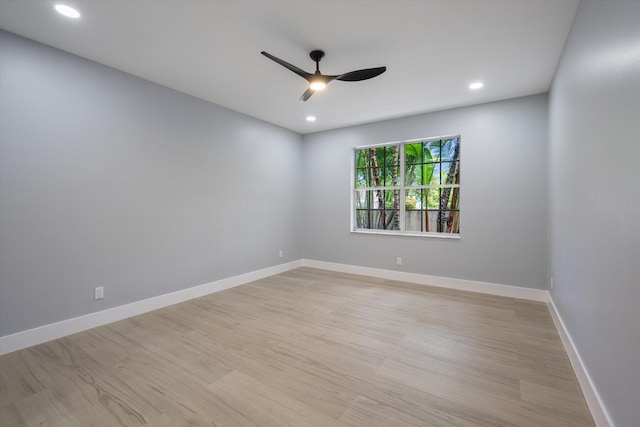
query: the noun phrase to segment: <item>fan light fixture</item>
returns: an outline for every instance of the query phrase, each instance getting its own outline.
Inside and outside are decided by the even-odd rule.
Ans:
[[[316,82],[312,82],[309,87],[313,90],[316,91],[320,91],[325,89],[326,87],[326,83],[319,81],[314,81]]]
[[[69,6],[62,4],[57,4],[54,6],[56,11],[62,15],[71,18],[78,18],[81,16],[79,12],[75,9]]]

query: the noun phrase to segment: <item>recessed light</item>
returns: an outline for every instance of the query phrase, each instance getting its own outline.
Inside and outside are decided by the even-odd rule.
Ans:
[[[61,4],[56,4],[54,7],[57,12],[67,17],[72,18],[78,18],[81,16],[79,12],[75,9],[69,6]]]
[[[312,122],[316,121],[316,117],[314,116],[307,116],[306,119],[308,122]]]
[[[484,85],[484,83],[480,82],[475,82],[469,85],[469,89],[476,90],[482,88]]]

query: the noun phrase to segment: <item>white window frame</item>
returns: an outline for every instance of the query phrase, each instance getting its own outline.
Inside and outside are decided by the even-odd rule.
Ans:
[[[406,189],[451,188],[461,188],[460,184],[436,185],[405,186],[405,145],[419,142],[421,143],[433,141],[457,138],[460,145],[459,159],[462,158],[461,134],[453,134],[451,135],[438,136],[400,141],[358,146],[352,148],[351,163],[351,177],[350,194],[351,208],[350,233],[419,237],[453,239],[461,239],[461,231],[457,233],[427,232],[405,231],[406,205],[405,207],[406,193]],[[358,150],[391,146],[396,146],[397,144],[400,148],[400,171],[399,182],[402,184],[398,186],[386,186],[383,190],[399,190],[400,196],[400,200],[398,213],[399,217],[399,230],[391,230],[369,229],[356,228],[356,216],[355,197],[356,191],[366,190],[371,191],[379,189],[379,187],[356,187],[356,154]],[[458,211],[458,221],[461,222],[462,202]],[[463,229],[459,226],[459,230]],[[460,168],[462,164],[460,161]]]

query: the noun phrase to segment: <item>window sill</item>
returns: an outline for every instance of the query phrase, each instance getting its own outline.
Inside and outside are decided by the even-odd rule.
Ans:
[[[415,237],[426,238],[447,239],[460,240],[461,238],[460,234],[442,233],[428,233],[406,232],[395,231],[375,230],[371,230],[358,229],[354,230],[350,230],[352,234],[364,234],[379,235],[398,236]]]

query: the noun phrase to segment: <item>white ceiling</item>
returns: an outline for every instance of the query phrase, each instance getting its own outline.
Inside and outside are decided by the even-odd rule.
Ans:
[[[303,134],[361,123],[544,92],[548,90],[578,4],[579,0],[412,0],[405,1],[325,0],[58,0],[0,0],[0,27],[4,29]],[[387,66],[387,72],[373,79],[360,82],[332,82],[324,92],[317,92],[306,104],[297,101],[307,87],[307,81],[259,54],[262,49],[312,73],[315,66],[307,54],[317,47],[327,52],[320,69],[325,74],[338,74],[362,68]],[[54,11],[53,3],[63,3],[77,8],[83,16],[78,21],[65,18]],[[468,84],[477,80],[484,81],[485,87],[479,91],[469,91]],[[318,117],[315,123],[306,122],[305,117],[311,114]]]

